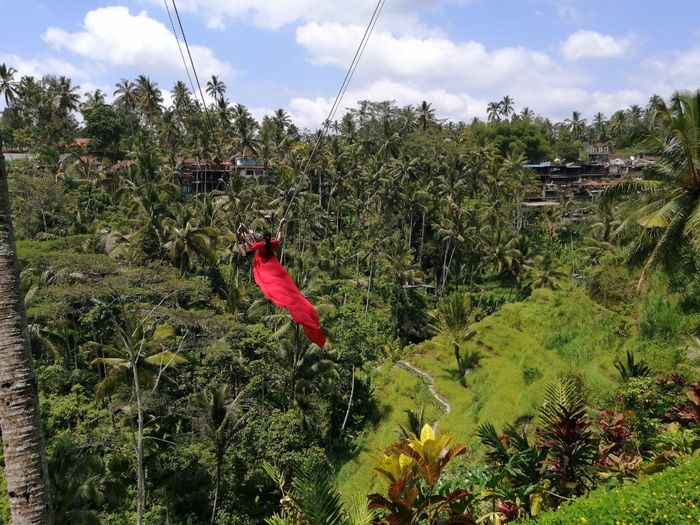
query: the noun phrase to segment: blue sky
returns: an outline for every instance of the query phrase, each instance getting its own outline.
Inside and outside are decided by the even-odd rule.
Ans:
[[[517,109],[526,106],[550,118],[563,119],[576,109],[589,119],[597,110],[608,114],[634,103],[644,105],[653,92],[667,96],[675,89],[700,88],[700,7],[695,0],[612,0],[386,0],[384,11],[343,105],[350,106],[358,99],[395,100],[401,104],[416,104],[425,99],[433,103],[441,117],[466,120],[485,116],[486,103],[509,93],[515,100]],[[258,116],[283,106],[301,126],[316,127],[326,115],[376,0],[177,0],[203,84],[215,72],[227,82],[229,100],[247,105]],[[0,0],[4,23],[0,38],[0,61],[17,68],[20,74],[66,74],[81,86],[81,92],[100,88],[111,94],[115,81],[147,73],[166,90],[178,79],[186,78],[162,0],[44,1]]]

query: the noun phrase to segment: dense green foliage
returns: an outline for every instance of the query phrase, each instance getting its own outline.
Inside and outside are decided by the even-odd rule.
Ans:
[[[697,489],[700,484],[700,459],[695,458],[682,465],[643,479],[637,483],[608,489],[600,489],[561,508],[556,513],[546,513],[529,523],[535,523],[547,525],[592,524],[610,525],[623,524],[696,524],[700,518],[700,493]]]
[[[174,85],[172,107],[163,108],[161,89],[145,75],[134,81],[120,80],[111,106],[99,91],[81,100],[68,78],[6,79],[8,105],[0,123],[4,145],[31,153],[29,159],[9,163],[12,203],[58,523],[133,523],[140,512],[146,524],[360,523],[410,515],[414,521],[519,519],[605,484],[636,478],[644,464],[657,470],[683,461],[696,450],[698,404],[692,394],[699,364],[700,284],[693,207],[697,182],[688,178],[698,152],[679,160],[678,133],[692,136],[693,102],[632,108],[588,126],[579,113],[556,124],[527,110],[515,114],[511,97],[489,105],[490,123],[440,123],[428,102],[415,107],[365,101],[331,125],[328,136],[297,129],[282,109],[258,123],[243,105],[231,106],[217,77],[208,82],[213,103],[209,119],[182,82]],[[643,127],[665,161],[637,182],[634,173],[596,199],[562,190],[556,206],[526,207],[524,197],[542,185],[524,163],[553,159],[585,160],[584,143],[610,139],[626,147]],[[251,263],[241,243],[241,225],[282,233],[280,258],[302,290],[316,305],[330,342],[323,350],[309,343],[287,314],[263,299],[251,277]],[[213,166],[237,153],[259,158],[270,174],[252,179],[234,174],[205,196],[185,193],[194,162]],[[416,461],[389,482],[417,506],[398,500],[371,471],[381,450]],[[434,461],[450,432],[461,444],[444,464]],[[643,211],[622,190],[636,189],[650,194]],[[444,430],[412,439],[421,422]],[[372,491],[375,514],[367,512],[364,498]]]

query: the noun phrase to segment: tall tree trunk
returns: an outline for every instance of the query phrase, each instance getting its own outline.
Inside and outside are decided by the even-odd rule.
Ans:
[[[370,263],[370,271],[367,290],[366,294],[365,311],[366,312],[368,311],[370,299],[371,289],[372,285],[373,273],[374,266]]]
[[[222,469],[225,451],[217,450],[216,457],[217,465],[216,463],[215,483],[215,487],[210,524],[214,525],[216,518],[222,474]]]
[[[38,397],[38,393],[28,335],[23,291],[21,286],[11,219],[8,185],[4,157],[0,149],[0,430],[3,442],[5,467],[12,520],[13,525],[51,525],[53,521],[48,475]]]
[[[132,370],[137,408],[137,440],[135,445],[137,460],[137,525],[142,525],[145,508],[145,483],[144,460],[143,448],[144,434],[144,425],[143,410],[138,372],[138,359],[133,354],[132,349]]]
[[[460,377],[464,377],[466,373],[466,369],[464,366],[461,356],[460,347],[459,343],[455,341],[453,344],[454,353],[457,364],[458,369],[460,373]]]
[[[423,211],[422,216],[421,234],[419,251],[418,258],[418,265],[422,267],[422,261],[424,242],[425,231],[426,215],[425,211]]]
[[[439,282],[438,284],[439,292],[438,294],[441,298],[446,284],[448,269],[447,263],[450,245],[450,239],[448,238],[445,248],[444,257],[443,256],[441,287]]]
[[[354,362],[352,366],[351,379],[351,387],[348,404],[344,419],[340,430],[344,430],[347,424],[353,402],[355,383],[355,367]]]

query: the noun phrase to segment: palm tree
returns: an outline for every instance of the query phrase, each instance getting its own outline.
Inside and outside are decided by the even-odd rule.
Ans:
[[[625,131],[627,120],[627,118],[624,111],[620,110],[613,114],[610,120],[610,130],[613,135],[617,137],[621,136]]]
[[[634,105],[630,106],[629,111],[630,117],[630,121],[633,127],[639,126],[641,120],[642,114],[642,108],[638,105]]]
[[[156,83],[149,78],[140,74],[136,81],[137,85],[136,90],[137,100],[137,104],[146,119],[152,122],[161,113],[163,100],[161,91]]]
[[[514,111],[514,102],[513,98],[506,94],[500,102],[500,114],[504,116],[507,119]]]
[[[257,155],[257,140],[255,134],[258,124],[244,105],[238,104],[233,108],[234,130],[241,147],[241,153],[245,156],[249,149],[253,155]]]
[[[535,114],[533,110],[526,106],[521,110],[520,114],[520,118],[523,120],[528,122],[535,118]]]
[[[571,119],[566,119],[565,123],[569,132],[577,139],[581,139],[585,133],[586,127],[586,119],[581,119],[581,113],[577,111],[573,111]]]
[[[596,134],[596,140],[600,141],[604,141],[606,137],[606,122],[605,115],[601,112],[599,112],[594,115],[593,124]]]
[[[105,365],[109,371],[96,388],[98,400],[114,393],[119,385],[124,382],[130,385],[132,394],[136,404],[136,420],[137,426],[134,446],[136,458],[137,492],[137,525],[142,525],[146,501],[146,486],[144,458],[144,442],[146,437],[144,431],[144,407],[145,397],[149,389],[154,392],[162,378],[167,378],[167,370],[187,361],[178,353],[181,347],[175,353],[167,349],[174,336],[173,329],[165,325],[157,325],[149,315],[138,321],[132,314],[133,310],[119,298],[120,310],[119,316],[114,320],[115,340],[114,344],[90,343],[95,348],[100,349],[105,357],[98,357],[92,361],[92,365]]]
[[[16,71],[14,68],[7,66],[4,62],[0,66],[0,95],[4,96],[6,105],[10,107],[15,100],[17,93],[17,84],[14,79]]]
[[[241,390],[233,399],[227,386],[201,391],[199,398],[199,405],[203,415],[200,420],[201,432],[208,440],[213,450],[216,463],[214,482],[214,495],[212,507],[211,524],[215,523],[225,455],[228,448],[236,434],[241,430],[246,417],[244,402],[245,390]]]
[[[56,87],[57,89],[53,102],[61,115],[67,115],[69,112],[77,110],[79,106],[80,96],[77,92],[80,86],[72,86],[70,79],[64,76],[60,76]]]
[[[174,217],[166,222],[166,235],[169,239],[164,246],[173,263],[177,265],[181,273],[184,274],[192,269],[193,260],[198,258],[205,264],[214,260],[214,252],[212,248],[212,240],[215,236],[215,229],[210,227],[200,227],[194,221],[188,209],[183,204],[178,204],[174,213]]]
[[[279,146],[283,138],[286,131],[292,123],[291,117],[286,113],[284,109],[280,108],[273,113],[272,120],[275,130],[275,137],[276,145]]]
[[[115,98],[114,101],[115,106],[120,107],[129,112],[134,111],[138,105],[138,89],[135,83],[125,79],[121,79],[116,85],[116,88],[113,94]]]
[[[662,97],[654,93],[649,99],[646,109],[647,112],[652,112],[657,110],[663,107],[664,101]]]
[[[179,113],[185,109],[189,108],[191,104],[191,94],[189,89],[183,81],[177,81],[174,85],[171,92],[173,100],[173,106],[175,111]]]
[[[85,525],[101,525],[105,523],[100,519],[98,509],[103,505],[105,484],[108,480],[99,457],[94,454],[86,453],[85,448],[77,445],[69,434],[62,434],[52,444],[52,451],[49,469],[54,496],[55,512],[55,525],[72,525],[78,523]]]
[[[369,525],[379,522],[376,512],[368,509],[366,504],[359,501],[352,505],[344,505],[332,472],[311,461],[302,462],[291,485],[287,484],[284,474],[264,460],[262,467],[277,486],[281,494],[282,507],[279,513],[265,519],[265,525],[290,525],[294,523],[303,523],[333,525]]]
[[[539,258],[537,268],[534,272],[530,285],[531,289],[546,288],[553,290],[557,290],[561,288],[561,283],[568,275],[562,270],[559,260],[549,252]]]
[[[84,95],[85,99],[81,107],[81,111],[84,113],[89,111],[99,106],[102,106],[106,104],[106,95],[101,89],[97,89],[93,92],[86,92]]]
[[[478,361],[478,354],[473,352],[468,354],[463,360],[461,353],[461,345],[472,338],[477,334],[476,330],[470,328],[470,324],[473,320],[471,304],[468,294],[461,292],[455,292],[445,297],[439,304],[435,321],[432,326],[439,339],[447,340],[447,344],[441,345],[452,349],[460,375],[463,378],[469,368],[474,367]]]
[[[12,226],[8,188],[4,157],[0,149],[0,404],[0,430],[3,442],[5,471],[11,514],[15,524],[52,524],[51,499],[36,381],[33,366],[21,283]]]
[[[207,83],[206,91],[210,96],[216,100],[224,97],[227,87],[224,82],[220,80],[216,75],[212,75],[211,79]]]
[[[501,108],[501,102],[488,102],[487,108],[488,122],[492,122],[500,120]]]
[[[230,124],[230,118],[231,108],[228,100],[222,97],[217,99],[215,105],[215,111],[219,118],[220,123],[227,129]]]
[[[277,126],[284,130],[288,128],[292,123],[290,116],[284,109],[280,108],[274,111],[273,117],[272,117]]]
[[[435,123],[435,110],[433,109],[431,104],[424,100],[421,103],[416,110],[417,114],[418,122],[422,130],[426,130],[427,128]]]
[[[667,130],[649,132],[647,139],[650,147],[659,152],[662,157],[657,166],[661,180],[628,179],[605,190],[603,194],[604,199],[609,200],[625,195],[632,195],[643,204],[637,210],[630,214],[618,229],[622,230],[634,226],[641,227],[641,235],[631,254],[644,257],[644,265],[638,284],[639,289],[643,288],[651,272],[657,267],[677,261],[683,248],[688,245],[697,250],[700,246],[700,89],[694,93],[680,93],[674,96],[674,103],[661,105],[659,112],[666,122]]]

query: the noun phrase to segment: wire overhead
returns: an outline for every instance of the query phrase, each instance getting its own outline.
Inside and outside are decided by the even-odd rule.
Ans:
[[[219,147],[218,141],[214,132],[210,115],[199,79],[194,61],[190,49],[188,42],[177,6],[176,0],[171,0],[186,50],[198,90],[204,109],[206,118],[215,147],[217,151],[217,155],[221,158],[221,151]],[[175,32],[176,39],[177,41],[177,32]],[[168,9],[168,13],[170,17],[170,12]],[[194,90],[194,86],[192,86],[193,92]],[[193,94],[196,98],[196,93]],[[187,67],[185,63],[186,71]]]
[[[359,44],[328,114],[322,125],[311,153],[305,164],[300,177],[280,223],[280,228],[287,218],[301,185],[305,178],[311,163],[323,138],[327,132],[341,104],[376,25],[386,0],[378,0],[373,11],[362,38]],[[175,0],[171,0],[189,60],[200,97],[202,101],[208,124],[214,138],[209,112],[184,29]],[[164,0],[171,24],[192,90],[196,91],[178,38],[178,34],[171,16],[167,0]],[[220,156],[220,151],[216,142],[217,151]]]
[[[191,90],[196,98],[196,92],[192,78],[187,64],[176,28],[172,17],[170,8],[167,0],[163,0],[168,16],[173,33],[175,37],[178,48],[189,82]]]
[[[322,127],[311,153],[305,164],[304,168],[280,223],[280,229],[288,216],[289,212],[316,152],[323,138],[331,124],[346,92],[371,36],[386,1],[387,0],[378,0],[362,38],[355,52],[355,54],[329,112],[327,117],[323,123]]]

